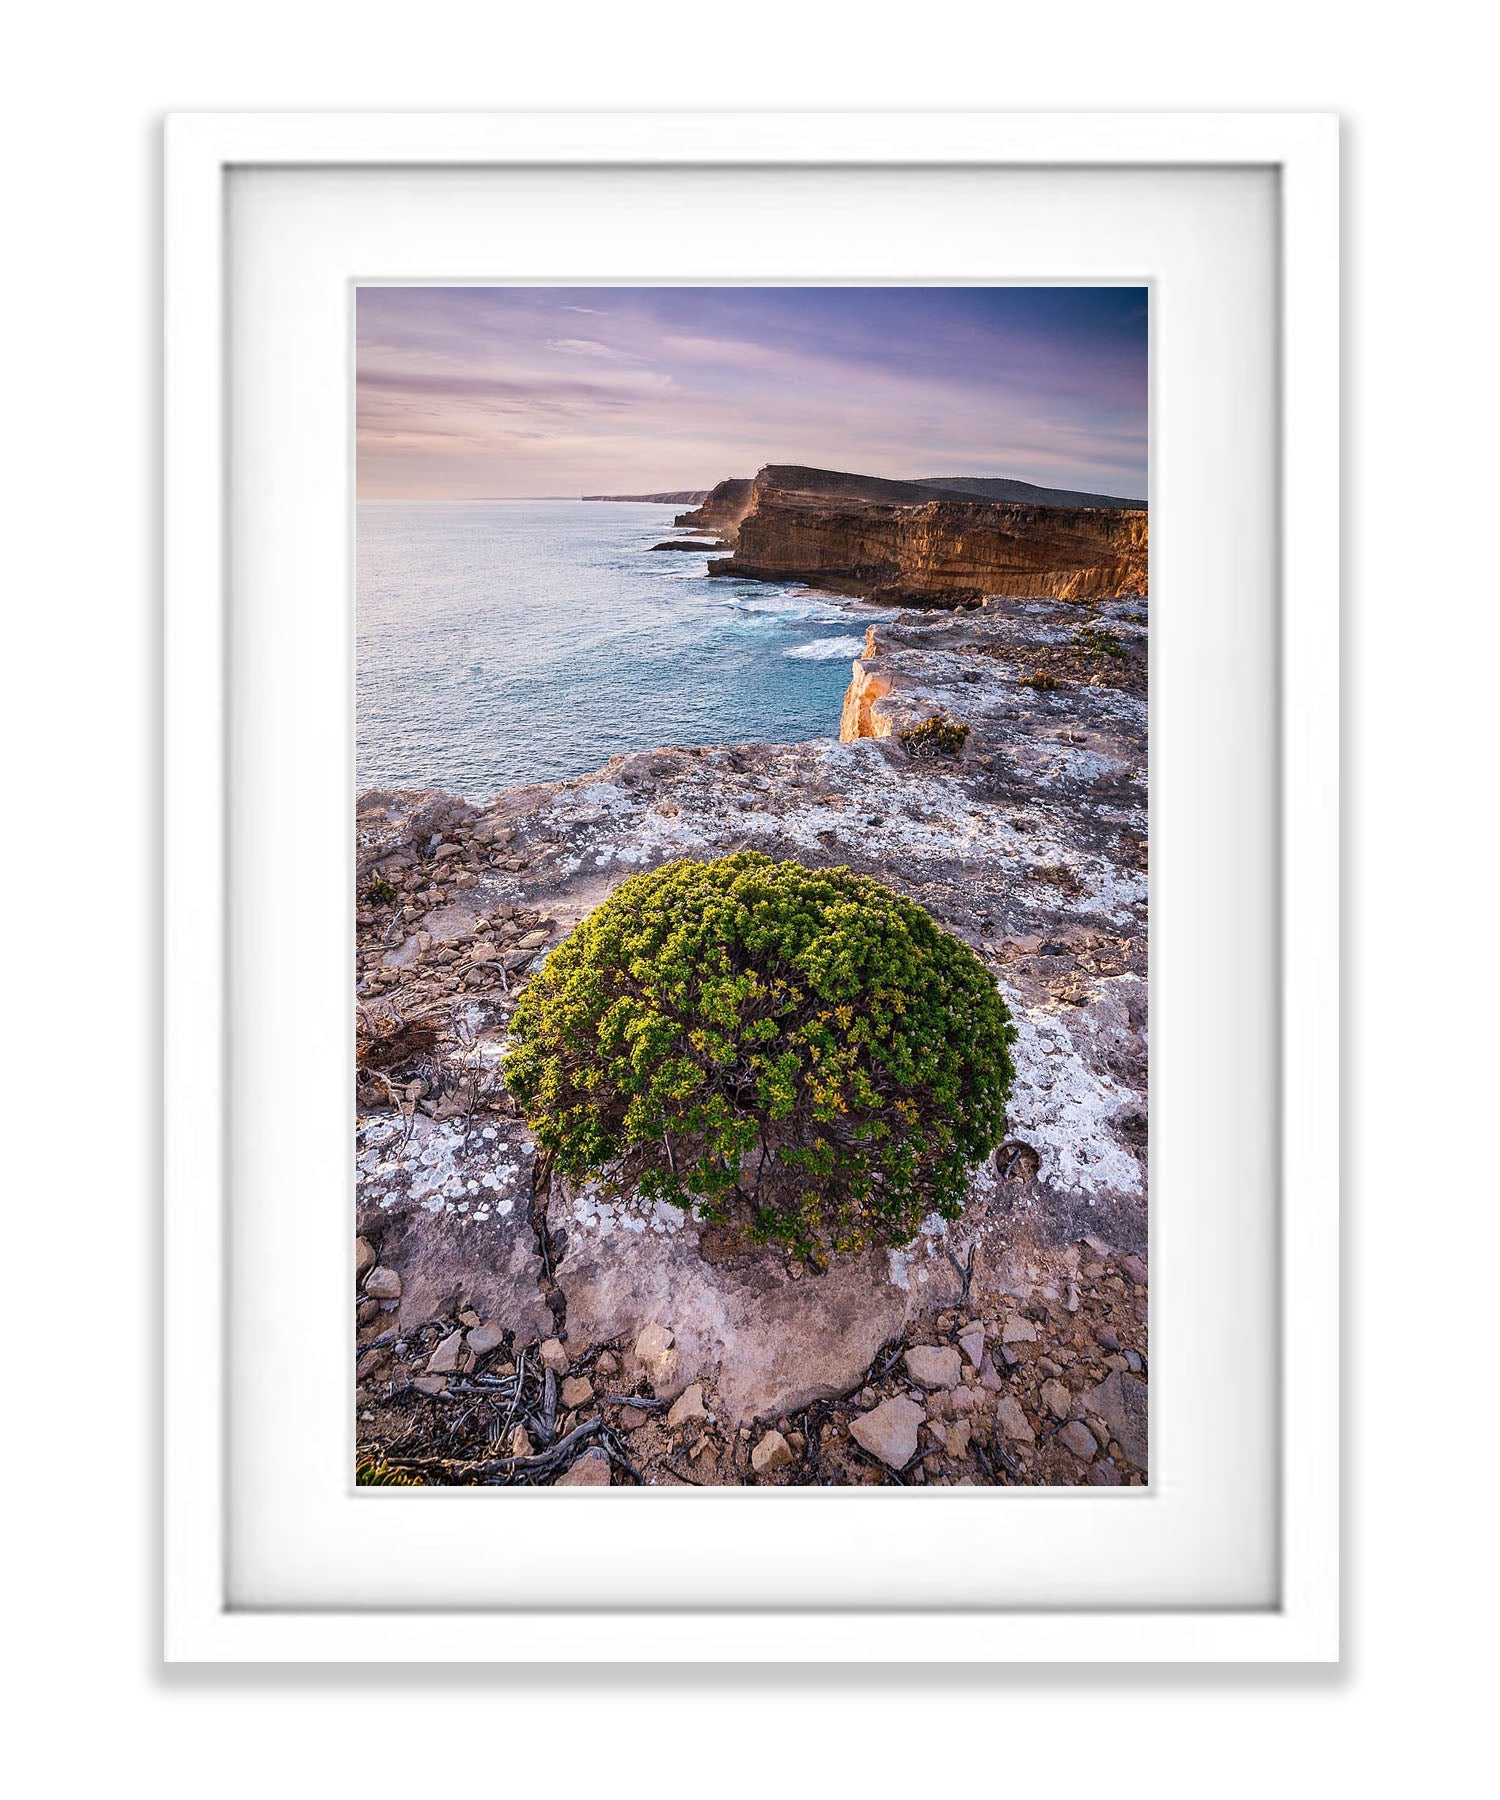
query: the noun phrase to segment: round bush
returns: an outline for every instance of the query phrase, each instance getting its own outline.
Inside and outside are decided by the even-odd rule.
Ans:
[[[929,1210],[954,1219],[966,1196],[968,1170],[993,1151],[1003,1136],[1014,1027],[993,980],[976,956],[914,903],[845,868],[819,871],[744,852],[712,862],[681,860],[629,879],[553,952],[517,1002],[504,1078],[559,1170],[575,1179],[616,1167],[646,1195],[744,1224],[757,1241],[777,1239],[815,1262],[873,1240],[907,1243]]]

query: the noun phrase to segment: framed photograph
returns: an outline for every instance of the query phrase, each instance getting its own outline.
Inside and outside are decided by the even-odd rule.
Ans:
[[[1324,115],[279,115],[176,115],[167,133],[167,1657],[184,1661],[1329,1661],[1338,1648],[1337,939],[1337,127]]]

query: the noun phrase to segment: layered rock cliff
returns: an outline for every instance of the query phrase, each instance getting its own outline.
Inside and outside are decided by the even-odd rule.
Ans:
[[[715,575],[774,581],[796,581],[889,603],[952,607],[991,597],[1044,597],[1072,601],[1143,594],[1147,585],[1148,521],[1144,508],[1059,506],[994,500],[956,491],[944,494],[928,484],[895,482],[786,465],[767,465],[750,483],[724,482],[697,511],[678,516],[678,525],[715,529],[734,553],[709,565]]]
[[[1146,1473],[1146,747],[1144,602],[1111,602],[1087,609],[1034,599],[950,617],[920,613],[872,628],[846,701],[842,741],[659,751],[616,758],[590,777],[509,790],[481,809],[444,794],[370,793],[358,802],[358,1365],[361,1453],[431,1480],[614,1480],[1134,1482]],[[721,1242],[713,1228],[605,1178],[575,1188],[551,1175],[504,1090],[498,1070],[515,997],[540,959],[627,875],[677,856],[714,857],[748,846],[815,866],[852,865],[915,899],[984,957],[1018,1020],[1017,1075],[1003,1149],[973,1175],[968,1207],[952,1226],[934,1218],[907,1249],[848,1257],[818,1275],[777,1252]],[[953,722],[945,754],[924,729],[932,718]]]

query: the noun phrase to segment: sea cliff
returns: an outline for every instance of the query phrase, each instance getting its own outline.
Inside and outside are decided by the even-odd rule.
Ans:
[[[573,1479],[692,1481],[1138,1482],[1146,1476],[1146,602],[1134,598],[1081,606],[1033,597],[954,615],[919,613],[872,626],[846,696],[839,741],[663,750],[616,758],[588,777],[511,789],[483,808],[440,793],[367,793],[358,801],[357,1204],[359,1446],[428,1480],[553,1479],[567,1457],[478,1437],[498,1382],[538,1381],[548,1368],[558,1442],[589,1441],[603,1454]],[[721,1239],[714,1228],[605,1179],[573,1187],[546,1168],[498,1074],[515,995],[547,953],[628,874],[679,856],[710,858],[743,848],[871,873],[918,901],[986,960],[1018,1020],[1017,1077],[1003,1149],[973,1175],[969,1205],[954,1225],[933,1218],[912,1246],[839,1259],[824,1273]],[[877,1417],[930,1365],[943,1374],[920,1394],[911,1460],[870,1453]],[[920,726],[949,720],[957,754],[934,753]]]
[[[1147,586],[1148,514],[1116,503],[1085,507],[992,500],[924,483],[903,483],[787,465],[767,465],[751,482],[721,482],[700,508],[678,516],[678,525],[716,531],[733,553],[710,564],[714,575],[779,582],[798,581],[887,603],[940,607],[971,605],[989,597],[1040,597],[1076,601],[1145,594]]]

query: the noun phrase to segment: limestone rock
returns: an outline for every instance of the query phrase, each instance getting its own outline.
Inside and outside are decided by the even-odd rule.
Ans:
[[[779,1431],[773,1429],[767,1432],[754,1447],[751,1454],[751,1466],[757,1474],[770,1473],[790,1465],[794,1460],[794,1454],[789,1444]]]
[[[561,1385],[560,1398],[563,1409],[575,1410],[590,1404],[593,1400],[594,1393],[591,1381],[585,1376],[565,1378]]]
[[[464,1343],[464,1332],[456,1330],[441,1340],[429,1357],[426,1367],[427,1374],[451,1373],[457,1370],[459,1355]]]
[[[695,1383],[689,1386],[677,1399],[668,1411],[667,1420],[669,1427],[678,1428],[701,1421],[706,1415],[701,1385]]]
[[[1061,1427],[1057,1435],[1059,1440],[1074,1454],[1083,1460],[1088,1461],[1095,1455],[1098,1445],[1093,1435],[1082,1421],[1074,1420]]]
[[[595,1449],[584,1452],[563,1475],[559,1476],[554,1485],[560,1487],[588,1487],[607,1486],[611,1484],[611,1466],[608,1456],[602,1451]]]
[[[1043,1382],[1041,1389],[1042,1400],[1054,1417],[1059,1420],[1067,1419],[1072,1409],[1073,1397],[1065,1385],[1054,1379]]]
[[[1019,1401],[1012,1395],[1003,1395],[997,1405],[997,1417],[1001,1430],[1006,1437],[1017,1442],[1030,1443],[1035,1441],[1035,1433]]]
[[[864,1449],[891,1468],[901,1469],[917,1452],[918,1430],[927,1417],[923,1408],[903,1395],[885,1400],[872,1410],[853,1419],[849,1427],[851,1435]]]
[[[1143,1472],[1148,1468],[1147,1384],[1134,1375],[1114,1370],[1104,1381],[1081,1397],[1088,1411],[1097,1414],[1107,1427],[1111,1439],[1117,1442],[1130,1462]]]
[[[910,1378],[923,1389],[945,1389],[954,1387],[960,1382],[962,1371],[958,1351],[946,1346],[916,1345],[905,1351],[904,1362]]]

